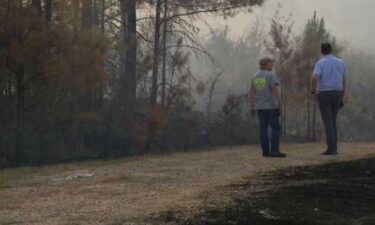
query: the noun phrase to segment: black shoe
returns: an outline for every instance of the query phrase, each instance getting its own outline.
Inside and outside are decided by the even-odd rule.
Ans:
[[[271,153],[270,157],[280,158],[284,158],[288,156],[287,155],[283,153],[279,152],[277,153]]]
[[[268,153],[263,153],[263,157],[270,157],[270,154]]]
[[[338,155],[338,153],[339,152],[335,151],[328,150],[322,153],[321,154],[321,155],[330,156]]]

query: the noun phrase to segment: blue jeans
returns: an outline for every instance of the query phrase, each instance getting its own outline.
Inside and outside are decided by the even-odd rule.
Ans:
[[[257,112],[259,120],[260,130],[260,138],[263,154],[269,154],[278,153],[279,151],[280,129],[280,123],[279,121],[280,113],[278,109],[272,109],[270,110],[258,110]],[[270,146],[268,134],[268,128],[271,127],[272,131],[271,145],[271,149],[270,150]]]

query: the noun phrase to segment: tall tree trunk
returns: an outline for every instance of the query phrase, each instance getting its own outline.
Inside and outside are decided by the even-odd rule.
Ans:
[[[70,96],[70,107],[69,111],[70,126],[70,130],[68,134],[69,136],[69,150],[73,152],[76,151],[77,147],[78,131],[77,114],[78,110],[78,98],[79,96],[75,87],[74,77],[78,76],[76,69],[73,65],[71,69],[71,70],[73,77],[74,78],[70,80],[71,91]],[[74,37],[72,41],[72,45],[75,45],[74,41],[75,42],[77,38],[80,27],[80,0],[72,0],[73,8],[73,35]],[[78,53],[74,51],[74,56],[78,58]]]
[[[159,68],[160,48],[160,29],[161,25],[160,21],[161,13],[161,0],[156,0],[156,10],[155,23],[154,52],[154,57],[152,77],[152,81],[151,100],[151,105],[155,105],[157,102],[157,97],[158,83],[157,85],[158,79]]]
[[[99,26],[100,20],[99,5],[98,0],[93,0],[93,21],[94,29],[96,30],[100,30],[100,24]]]
[[[82,30],[91,29],[93,28],[93,0],[82,0],[82,18],[81,22]]]
[[[40,15],[42,13],[41,0],[32,0],[32,5],[38,12]]]
[[[133,114],[136,101],[136,95],[137,79],[136,75],[137,65],[137,25],[136,0],[120,0],[121,16],[122,38],[120,53],[120,82],[119,89],[116,94],[111,105],[111,109],[106,134],[106,140],[102,155],[104,157],[108,157],[110,145],[110,139],[112,128],[113,119],[115,111],[118,111],[118,113],[125,114],[125,124],[126,122],[125,134],[129,141],[134,131],[130,124],[134,124],[132,120],[134,120]],[[104,29],[104,21],[102,22],[102,29]],[[103,12],[102,19],[104,20],[104,11]],[[104,10],[104,4],[102,9]]]
[[[136,0],[122,0],[121,3],[122,18],[123,40],[122,46],[120,67],[121,91],[124,94],[125,100],[124,104],[129,108],[135,103],[136,93],[136,86],[137,52],[137,35],[136,30],[137,26],[136,17]]]
[[[314,100],[313,104],[313,108],[312,121],[312,141],[315,142],[317,141],[316,130],[317,130],[316,125],[316,120],[317,112],[316,103]]]
[[[311,141],[311,115],[310,104],[310,100],[308,97],[307,102],[307,116],[306,120],[307,124],[307,128],[306,139],[308,142]]]
[[[104,24],[105,0],[93,0],[93,29],[104,36],[105,35]],[[98,111],[102,108],[103,104],[104,94],[104,85],[100,84],[99,85],[99,86],[91,91],[92,99],[92,110],[94,111]],[[104,64],[100,66],[102,66],[103,70],[104,68]]]
[[[77,34],[80,28],[80,16],[79,18],[80,10],[80,0],[72,0],[73,2],[73,31],[74,35],[78,35]]]
[[[16,144],[15,155],[16,163],[19,164],[23,161],[22,160],[24,152],[24,112],[25,98],[24,93],[25,95],[24,88],[24,69],[20,68],[16,78]]]
[[[45,13],[46,19],[49,24],[52,22],[52,15],[53,11],[52,13],[53,0],[45,0]]]
[[[168,20],[167,22],[168,16],[168,0],[165,0],[164,5],[164,12],[163,31],[163,59],[162,78],[162,87],[161,100],[161,104],[164,108],[165,107],[166,95],[166,70],[167,48],[166,50],[167,44],[167,30]]]
[[[287,84],[282,84],[281,87],[281,97],[282,103],[279,107],[282,109],[281,122],[282,128],[281,133],[284,137],[286,134],[286,89],[285,85]]]
[[[107,1],[103,0],[101,2],[101,13],[100,11],[101,17],[100,23],[101,33],[104,34],[105,32],[105,12],[106,2]]]
[[[153,113],[152,112],[157,103],[158,83],[159,70],[160,48],[161,42],[160,44],[161,32],[160,30],[161,26],[161,11],[162,1],[160,0],[156,0],[155,28],[154,35],[153,69],[152,74],[152,85],[151,90],[150,109],[149,113]],[[150,119],[148,126],[148,138],[147,149],[150,150],[154,148],[156,146],[160,147],[156,135],[157,131],[155,130],[159,129],[154,125],[152,121]]]
[[[127,9],[128,11],[127,13],[128,17],[127,17],[125,41],[128,45],[126,52],[125,70],[129,77],[129,81],[128,94],[131,108],[135,102],[136,96],[136,85],[137,77],[136,79],[137,59],[137,27],[136,16],[137,18],[136,9],[136,0],[127,0],[128,5]]]
[[[288,109],[287,103],[286,100],[287,102],[286,98],[287,99],[285,95],[285,98],[283,102],[284,104],[284,108],[283,113],[284,117],[283,122],[284,120],[284,136],[286,136],[288,132],[288,112],[289,114]]]
[[[89,31],[94,30],[95,26],[95,11],[94,0],[83,0],[82,3],[81,31]],[[81,110],[86,111],[94,111],[95,107],[95,91],[93,88],[89,88],[91,89],[89,90],[80,97],[80,102]],[[84,80],[84,84],[85,83],[91,82],[88,80]]]

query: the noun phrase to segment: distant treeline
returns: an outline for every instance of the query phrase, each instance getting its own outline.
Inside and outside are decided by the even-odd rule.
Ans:
[[[213,102],[217,111],[225,103],[229,92],[233,96],[240,96],[246,93],[246,89],[252,76],[258,69],[258,63],[260,56],[270,55],[277,60],[275,71],[281,80],[282,86],[283,111],[281,120],[282,124],[283,141],[306,142],[323,141],[325,137],[317,103],[310,93],[309,84],[314,65],[321,58],[320,45],[324,42],[331,42],[334,47],[334,54],[343,59],[347,65],[347,78],[348,92],[345,101],[346,105],[340,113],[339,120],[339,130],[340,138],[346,140],[370,141],[375,139],[375,111],[374,104],[375,91],[372,87],[375,83],[373,77],[375,73],[375,53],[364,49],[356,48],[357,43],[337,39],[327,30],[325,19],[319,17],[317,12],[313,13],[311,18],[307,21],[304,29],[300,31],[294,28],[293,15],[288,15],[280,9],[275,12],[271,25],[264,23],[264,18],[255,19],[246,31],[236,40],[230,37],[230,30],[235,28],[226,27],[213,30],[204,45],[211,54],[215,56],[221,72],[218,83],[214,78],[206,78],[198,74],[216,74],[217,68],[213,69],[199,60],[194,60],[193,72],[198,75],[198,79],[204,80],[208,83],[215,81],[215,93],[213,97],[208,93],[206,97],[199,98],[199,107],[205,110],[206,105]],[[245,119],[248,112],[248,107],[246,106],[238,113]],[[256,123],[256,118],[250,118],[247,124]]]
[[[193,110],[192,94],[194,90],[193,84],[194,80],[189,65],[190,54],[194,52],[203,56],[210,57],[201,44],[197,40],[199,29],[193,22],[202,13],[230,16],[243,9],[262,4],[263,0],[222,1],[218,0],[193,1],[177,0],[64,0],[1,0],[0,8],[0,165],[38,164],[83,158],[104,158],[122,155],[179,148],[191,148],[207,142],[200,133],[207,133],[202,123],[205,118],[202,113]]]

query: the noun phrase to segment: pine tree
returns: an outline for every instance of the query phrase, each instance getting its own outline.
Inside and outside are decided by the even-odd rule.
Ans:
[[[309,84],[312,71],[315,64],[319,59],[321,55],[320,49],[320,45],[325,42],[331,42],[338,53],[339,49],[336,42],[335,38],[330,34],[326,27],[324,18],[318,18],[317,12],[314,12],[313,18],[309,19],[306,25],[298,47],[299,51],[295,55],[295,60],[297,63],[297,72],[296,81],[298,84],[297,86],[303,90],[307,94],[305,95],[306,113],[306,139],[309,141],[317,141],[317,105],[315,99],[311,98],[310,92],[311,92]]]

